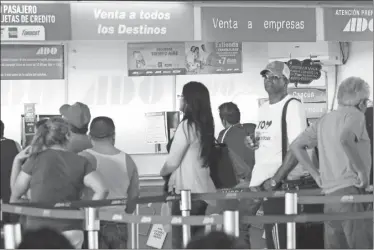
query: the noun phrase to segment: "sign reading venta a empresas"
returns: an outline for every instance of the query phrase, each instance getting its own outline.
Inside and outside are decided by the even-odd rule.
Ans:
[[[1,3],[1,41],[52,41],[71,40],[70,8],[69,4],[45,3],[11,3]]]
[[[351,8],[324,8],[324,33],[326,41],[340,41],[344,42],[355,41],[373,41],[373,7],[367,6],[369,7]]]

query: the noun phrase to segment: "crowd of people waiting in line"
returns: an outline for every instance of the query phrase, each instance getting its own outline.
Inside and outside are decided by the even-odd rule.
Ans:
[[[224,129],[216,140],[214,122],[208,89],[201,82],[190,82],[184,85],[180,98],[180,110],[184,116],[167,148],[170,153],[159,174],[164,177],[166,193],[178,193],[182,190],[191,190],[192,194],[214,192],[219,188],[217,176],[212,174],[217,166],[217,146],[225,144],[235,176],[233,187],[247,188],[251,191],[292,190],[320,187],[326,195],[350,195],[363,194],[370,183],[372,174],[372,119],[365,119],[369,104],[370,89],[367,83],[359,77],[349,77],[340,84],[337,95],[339,106],[337,110],[328,113],[308,127],[303,103],[288,94],[287,89],[289,82],[290,72],[286,64],[276,61],[269,64],[260,73],[264,79],[264,87],[268,94],[268,101],[259,107],[258,124],[241,124],[239,107],[231,102],[222,104],[218,109]],[[60,109],[61,116],[39,121],[36,127],[36,133],[30,145],[23,149],[15,141],[4,138],[4,124],[1,122],[1,198],[4,203],[29,202],[52,203],[84,199],[94,200],[124,198],[129,199],[124,211],[130,214],[134,212],[136,199],[139,195],[139,177],[136,165],[129,155],[115,147],[115,124],[111,118],[102,116],[91,119],[90,111],[86,104],[78,102],[72,105],[63,105]],[[27,229],[19,248],[43,248],[41,241],[56,238],[47,248],[53,248],[53,244],[60,242],[62,248],[84,248],[84,235],[82,222],[75,220],[39,218],[35,217],[20,218],[4,213],[3,222],[9,223],[21,220],[23,225]],[[373,221],[367,220],[326,221],[324,227],[324,246],[318,247],[316,241],[322,241],[312,234],[297,241],[297,248],[332,248],[373,249]],[[253,215],[262,207],[264,215],[284,215],[284,199],[280,198],[248,199],[223,203],[209,200],[192,200],[190,215],[199,215],[231,209],[239,210],[240,216]],[[191,226],[191,241],[187,248],[251,248],[250,225],[240,222],[240,239],[231,238],[220,231],[204,235],[202,226]],[[104,249],[126,249],[128,238],[127,224],[113,222],[101,222],[99,236],[99,248]],[[267,249],[286,248],[286,224],[266,224],[265,230]],[[325,204],[324,212],[361,212],[371,208],[363,203]],[[172,226],[172,249],[182,249],[182,226]],[[171,215],[181,215],[179,202],[172,202]],[[100,208],[121,213],[123,208],[115,206]],[[371,125],[371,134],[367,129]],[[69,241],[60,237],[60,233]]]

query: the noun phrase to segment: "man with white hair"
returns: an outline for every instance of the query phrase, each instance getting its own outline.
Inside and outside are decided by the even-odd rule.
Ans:
[[[371,163],[370,142],[366,128],[365,118],[364,114],[367,108],[370,93],[369,86],[365,81],[357,77],[349,77],[343,81],[339,87],[337,97],[339,106],[338,109],[327,114],[309,127],[291,144],[290,148],[298,160],[301,164],[315,170],[313,175],[320,186],[323,190],[326,196],[356,195],[363,194],[366,187],[368,186]],[[345,248],[356,249],[373,249],[373,221],[369,219],[353,220],[330,221],[325,222],[325,249],[341,249]],[[325,205],[324,209],[325,213],[348,212],[363,212],[367,209],[364,203],[334,203]],[[306,153],[306,149],[319,145],[319,170],[315,167]]]

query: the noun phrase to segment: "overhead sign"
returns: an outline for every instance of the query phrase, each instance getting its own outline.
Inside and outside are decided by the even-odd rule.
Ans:
[[[312,60],[308,59],[302,61],[294,59],[287,61],[287,64],[290,70],[290,80],[289,78],[290,83],[295,83],[295,87],[299,84],[310,84],[312,81],[317,80],[321,77],[321,72],[322,66],[318,63],[314,63]]]
[[[350,8],[324,8],[324,36],[326,41],[339,41],[343,42],[358,41],[373,41],[373,7],[367,6],[368,7]]]
[[[45,80],[64,79],[64,45],[33,45],[11,44],[1,44],[1,80]]]
[[[185,41],[194,40],[194,14],[192,5],[185,3],[145,3],[115,2],[113,3],[71,3],[72,13],[72,23],[74,23],[72,34],[73,40],[115,40],[138,41]]]
[[[305,103],[326,103],[327,101],[327,96],[326,89],[310,88],[288,88],[288,93],[299,99],[300,99]]]
[[[71,40],[70,6],[69,4],[51,3],[11,3],[1,3],[1,41],[52,41]]]
[[[319,118],[324,115],[327,111],[327,103],[323,102],[319,103],[304,103],[304,106],[307,118]]]
[[[256,7],[201,7],[202,25],[202,39],[205,41],[227,41],[227,39],[235,41],[258,42],[316,42],[316,13],[315,8],[292,8]]]
[[[173,42],[171,43],[129,43],[127,52],[128,60],[128,76],[135,76],[171,75],[211,74],[219,74],[242,73],[242,43],[238,42],[210,42],[206,43],[198,42]]]

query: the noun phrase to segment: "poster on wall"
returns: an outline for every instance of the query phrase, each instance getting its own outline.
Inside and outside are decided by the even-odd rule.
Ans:
[[[25,103],[24,106],[24,123],[25,133],[26,135],[35,133],[36,118],[35,107],[35,103]]]
[[[242,44],[238,42],[211,42],[207,43],[191,42],[187,42],[185,50],[186,64],[186,74],[213,74],[226,73],[224,74],[233,73],[242,73]]]
[[[64,45],[34,45],[12,44],[3,44],[1,47],[1,80],[47,80],[64,79]]]
[[[302,61],[296,59],[292,59],[287,62],[287,64],[290,70],[290,83],[294,83],[297,88],[298,83],[299,84],[304,84],[306,85],[311,83],[312,81],[317,80],[321,77],[321,71],[322,67],[321,64],[313,62],[312,60],[308,59],[306,59]]]
[[[170,75],[185,74],[184,60],[185,58],[184,53],[185,47],[184,43],[132,43],[134,44],[128,43],[128,76],[138,76],[165,75]]]
[[[194,42],[188,42],[184,43],[128,43],[128,76],[146,76],[169,75],[215,74],[219,74],[242,73],[242,44],[237,42],[212,42],[208,43]]]
[[[56,41],[71,40],[71,28],[70,5],[66,3],[5,3],[1,2],[1,41]]]
[[[146,135],[146,140],[147,144],[159,144],[166,143],[168,142],[167,133],[167,122],[166,113],[164,112],[151,112],[145,114],[146,120],[146,124],[147,124],[145,133]]]

